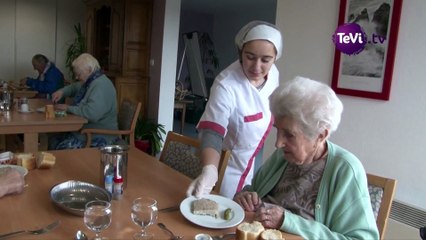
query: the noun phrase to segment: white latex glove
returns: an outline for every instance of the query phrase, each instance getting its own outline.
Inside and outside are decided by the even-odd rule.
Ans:
[[[202,172],[195,180],[193,180],[189,187],[187,191],[187,196],[191,196],[193,195],[197,198],[201,198],[202,196],[210,193],[218,179],[218,170],[216,166],[212,164],[210,164],[203,167]]]

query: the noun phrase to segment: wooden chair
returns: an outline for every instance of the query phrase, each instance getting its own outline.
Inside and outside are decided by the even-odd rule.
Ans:
[[[380,235],[380,239],[384,239],[385,231],[387,226],[387,222],[389,217],[396,186],[396,180],[382,177],[367,173],[367,177],[371,201],[374,213],[376,218],[376,222]]]
[[[163,162],[178,171],[193,179],[194,179],[202,172],[202,168],[199,155],[200,145],[199,140],[170,131],[169,131],[166,137],[164,147],[159,160]],[[222,150],[218,170],[218,181],[212,191],[220,192],[220,188],[222,183],[223,178],[228,162],[231,152],[228,150]]]
[[[90,147],[92,136],[94,134],[115,135],[119,135],[123,139],[127,139],[126,141],[131,147],[135,147],[134,139],[135,141],[135,129],[137,120],[140,113],[141,107],[141,101],[136,104],[126,100],[123,100],[119,110],[118,117],[118,130],[100,129],[84,129],[80,132],[83,134],[86,134],[86,148]]]

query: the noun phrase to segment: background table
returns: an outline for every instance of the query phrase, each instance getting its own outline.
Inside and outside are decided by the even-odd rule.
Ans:
[[[59,117],[52,119],[46,119],[44,112],[37,112],[36,109],[42,107],[50,103],[48,100],[42,99],[29,99],[29,108],[34,112],[26,113],[20,113],[15,105],[12,111],[0,113],[0,134],[24,134],[24,152],[29,152],[36,153],[38,150],[38,139],[39,133],[59,132],[78,131],[87,121],[86,119],[76,115],[68,114],[64,117]]]
[[[44,226],[56,220],[60,220],[61,224],[53,231],[40,236],[28,235],[29,234],[17,236],[13,239],[72,239],[77,230],[82,230],[91,237],[95,235],[85,227],[82,217],[72,215],[54,206],[49,197],[49,190],[56,184],[69,180],[76,180],[99,184],[100,160],[100,152],[96,149],[83,149],[79,150],[73,150],[51,151],[57,158],[56,165],[51,169],[39,169],[31,170],[26,177],[27,187],[22,194],[4,197],[0,201],[0,210],[1,216],[0,233],[4,233],[24,229],[32,229],[38,226]],[[185,193],[191,179],[160,162],[156,159],[132,147],[128,153],[128,185],[124,191],[123,200],[112,200],[112,225],[101,234],[110,239],[132,239],[133,234],[140,229],[132,221],[130,217],[130,208],[132,200],[141,195],[151,196],[157,200],[159,209],[177,205],[186,198]],[[178,235],[186,236],[184,239],[193,239],[196,234],[203,233],[214,235],[235,232],[235,228],[221,229],[209,229],[198,226],[186,220],[178,210],[171,212],[159,212],[158,222],[162,222]],[[170,239],[157,225],[148,227],[148,231],[155,234],[155,239]],[[301,239],[300,237],[285,233],[286,240]],[[246,219],[250,222],[249,214]]]

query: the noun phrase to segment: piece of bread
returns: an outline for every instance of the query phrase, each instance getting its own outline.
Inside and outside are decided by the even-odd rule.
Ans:
[[[33,153],[15,153],[14,156],[17,160],[17,164],[21,166],[26,168],[27,170],[31,170],[35,168],[36,168],[36,159]]]
[[[239,240],[258,240],[259,237],[261,233],[265,230],[263,226],[260,222],[256,221],[251,222],[253,223],[244,222],[238,225],[236,231],[236,239]]]
[[[37,159],[37,168],[41,169],[52,168],[56,161],[56,157],[52,154],[47,152],[39,152]]]
[[[209,199],[197,199],[192,202],[192,206],[191,209],[193,214],[198,215],[206,215],[211,216],[217,218],[219,215],[217,202],[214,201]]]
[[[274,229],[265,229],[260,235],[260,240],[283,240],[282,234],[281,231]]]

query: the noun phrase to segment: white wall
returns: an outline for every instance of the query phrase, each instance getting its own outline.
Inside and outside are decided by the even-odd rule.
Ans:
[[[151,46],[151,59],[149,96],[148,117],[152,119],[156,119],[159,123],[165,125],[166,132],[173,130],[173,116],[174,102],[175,80],[176,78],[175,71],[177,63],[177,53],[179,33],[180,3],[181,4],[180,0],[156,0],[154,3],[154,9],[152,33]]]
[[[68,0],[0,0],[0,39],[3,39],[0,43],[0,79],[17,81],[26,76],[35,76],[37,75],[32,66],[31,59],[34,54],[40,53],[45,55],[52,61],[56,62],[59,68],[66,74],[65,64],[65,60],[67,44],[74,38],[74,34],[73,25],[79,22],[84,23],[85,6],[82,1]]]
[[[339,95],[345,107],[341,124],[336,133],[330,137],[332,141],[346,148],[359,157],[367,172],[394,178],[398,181],[395,199],[426,209],[426,184],[425,163],[426,149],[423,144],[426,133],[426,129],[423,124],[426,117],[426,77],[426,31],[424,27],[426,20],[426,0],[411,0],[403,2],[391,93],[389,101],[384,101]],[[298,74],[330,84],[331,82],[334,47],[331,37],[337,26],[339,0],[331,0],[314,1],[306,0],[279,0],[277,6],[277,25],[282,29],[284,37],[284,48],[283,57],[277,64],[280,71],[281,81],[289,80]],[[272,152],[276,133],[272,133],[266,144],[265,151],[266,156]]]

